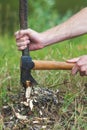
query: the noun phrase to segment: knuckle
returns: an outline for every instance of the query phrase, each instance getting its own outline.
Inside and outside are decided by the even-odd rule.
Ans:
[[[25,43],[26,46],[29,42],[29,40],[26,40]]]
[[[23,32],[25,31],[21,30],[17,33],[21,36],[25,33]]]
[[[86,67],[82,66],[81,69],[82,72],[86,71]]]
[[[23,33],[23,29],[22,28],[19,32],[19,33]]]
[[[17,31],[13,34],[16,36],[17,35],[19,31]]]
[[[25,41],[26,41],[26,37],[23,37],[22,40]]]
[[[25,49],[23,45],[20,49],[22,50]]]
[[[78,65],[79,67],[82,65],[81,61],[78,61],[77,63],[77,67]]]
[[[28,41],[29,37],[27,34],[25,37]]]

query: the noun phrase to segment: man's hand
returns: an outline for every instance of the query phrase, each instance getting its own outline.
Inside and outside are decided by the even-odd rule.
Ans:
[[[74,58],[66,61],[69,63],[75,63],[75,65],[72,69],[72,73],[73,75],[77,73],[78,72],[79,72],[81,76],[87,76],[87,55],[82,56],[77,58]]]
[[[43,38],[40,33],[39,33],[35,31],[30,29],[25,29],[27,30],[21,30],[16,32],[15,34],[16,42],[18,49],[19,50],[24,50],[27,46],[29,43],[29,49],[30,51],[35,50],[42,49],[44,46],[43,41],[42,37]]]

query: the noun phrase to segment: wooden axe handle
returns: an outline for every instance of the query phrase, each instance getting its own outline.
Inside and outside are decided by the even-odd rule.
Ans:
[[[62,62],[56,61],[45,61],[37,60],[33,60],[33,61],[35,65],[33,69],[36,70],[71,70],[75,64],[73,63]]]

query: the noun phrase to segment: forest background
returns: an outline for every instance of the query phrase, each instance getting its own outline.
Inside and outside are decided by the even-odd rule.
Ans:
[[[28,1],[29,5],[29,22],[30,20],[29,26],[39,31],[40,29],[41,31],[59,23],[62,21],[66,20],[68,17],[74,13],[75,13],[81,9],[81,8],[86,7],[87,3],[87,1],[85,0],[53,0],[30,0]],[[8,34],[12,34],[18,29],[19,21],[19,14],[18,16],[19,8],[19,1],[17,0],[0,0],[0,35]],[[37,29],[38,24],[39,26]],[[32,26],[31,24],[32,22]],[[43,28],[40,28],[41,27]]]

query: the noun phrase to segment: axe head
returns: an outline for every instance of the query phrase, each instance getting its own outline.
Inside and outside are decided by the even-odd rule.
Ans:
[[[34,64],[30,56],[22,56],[21,59],[21,67],[20,65],[21,73],[21,83],[25,89],[27,87],[26,84],[27,80],[28,81],[32,84],[30,85],[37,85],[37,84],[36,80],[32,77],[31,72],[31,70],[34,66]]]

